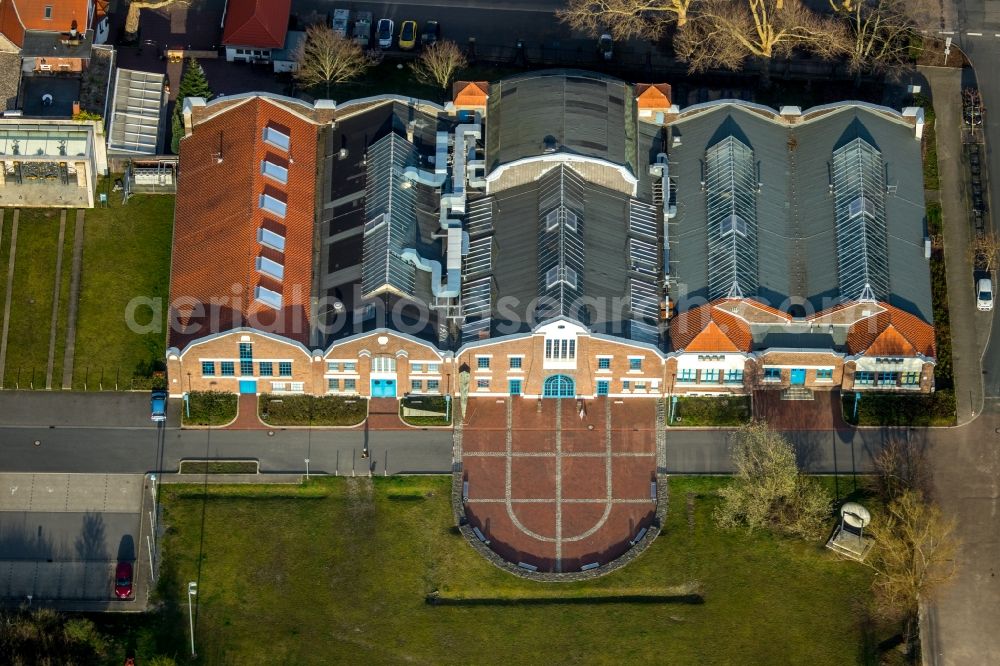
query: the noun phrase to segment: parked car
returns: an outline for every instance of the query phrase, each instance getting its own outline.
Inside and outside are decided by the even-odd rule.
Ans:
[[[151,420],[155,422],[166,421],[166,410],[168,394],[163,390],[154,390],[151,394]]]
[[[378,44],[380,48],[391,48],[393,42],[394,28],[394,24],[392,20],[387,18],[384,18],[379,20],[376,31],[377,32]]]
[[[399,36],[399,48],[405,50],[411,50],[416,47],[417,39],[417,23],[413,20],[406,20],[401,24],[401,28]]]
[[[421,36],[421,42],[423,46],[429,46],[438,42],[441,37],[441,28],[439,22],[434,20],[425,22]]]
[[[598,50],[601,54],[604,60],[609,61],[613,58],[613,41],[611,36],[609,33],[605,33],[600,36],[598,44]]]
[[[356,17],[353,34],[353,38],[355,42],[364,48],[369,46],[371,36],[372,12],[357,12]]]
[[[332,25],[332,30],[341,37],[347,37],[348,24],[350,19],[350,9],[335,9],[334,11]]]
[[[116,598],[123,599],[127,599],[132,596],[133,590],[133,568],[131,562],[123,561],[117,564],[115,574],[114,590]]]
[[[993,309],[993,297],[992,280],[989,278],[980,278],[977,282],[977,309],[981,311],[989,311]]]

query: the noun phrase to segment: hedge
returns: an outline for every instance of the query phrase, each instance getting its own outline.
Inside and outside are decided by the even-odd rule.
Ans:
[[[182,424],[187,425],[212,426],[228,424],[236,418],[238,396],[232,393],[217,391],[196,391],[188,394],[188,403],[182,413]]]
[[[367,415],[367,402],[365,398],[337,396],[315,396],[299,394],[262,394],[259,399],[259,411],[261,419],[268,424],[278,426],[353,426],[362,423]]]
[[[708,397],[678,397],[676,407],[673,414],[673,420],[670,425],[687,427],[692,426],[738,426],[750,421],[750,401],[748,396]]]
[[[855,392],[844,392],[843,397],[843,410],[845,421],[853,425],[870,426],[910,426],[921,427],[954,425],[956,418],[956,407],[954,391],[950,389],[943,389],[931,394],[911,394],[863,392],[858,405],[858,413],[856,419],[854,415]]]

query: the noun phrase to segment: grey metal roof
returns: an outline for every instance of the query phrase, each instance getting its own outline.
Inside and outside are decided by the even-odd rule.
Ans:
[[[68,34],[55,31],[27,30],[24,34],[23,44],[21,50],[22,57],[84,58],[89,58],[93,43],[94,30],[88,30],[83,33],[79,33],[75,39],[71,39]]]
[[[162,112],[165,108],[163,92],[165,76],[162,74],[119,68],[116,73],[115,90],[112,105],[108,142],[109,151],[154,155],[158,153],[158,139]]]
[[[530,73],[502,80],[492,85],[489,95],[486,150],[488,169],[523,158],[559,151],[604,159],[617,164],[627,165],[636,173],[636,140],[637,126],[634,93],[631,85],[617,79],[589,72],[554,70]]]
[[[846,105],[808,122],[789,126],[769,120],[756,112],[730,104],[720,104],[716,109],[678,120],[671,128],[670,174],[676,185],[678,215],[670,224],[671,277],[676,280],[671,293],[684,310],[684,297],[709,298],[708,237],[708,215],[703,188],[706,151],[726,136],[734,136],[751,149],[761,189],[755,198],[758,226],[757,293],[743,293],[785,310],[796,304],[808,310],[820,310],[846,298],[855,299],[859,294],[842,289],[838,271],[836,201],[833,189],[833,152],[859,136],[881,152],[886,193],[884,199],[887,234],[886,257],[888,277],[887,302],[932,322],[929,288],[929,266],[922,253],[925,230],[920,144],[911,128],[861,106]]]

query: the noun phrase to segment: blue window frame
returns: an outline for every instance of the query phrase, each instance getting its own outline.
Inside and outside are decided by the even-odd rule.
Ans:
[[[602,370],[606,370],[610,369],[611,359],[609,358],[598,358],[598,369]]]
[[[743,379],[743,370],[727,370],[725,374],[725,383],[730,384],[742,383]]]
[[[427,392],[437,392],[439,389],[439,380],[427,380]]]
[[[490,357],[477,357],[477,369],[490,369]]]
[[[235,365],[233,361],[221,361],[221,372],[222,376],[235,376]]]
[[[832,380],[833,374],[832,368],[821,368],[816,370],[816,380]]]
[[[554,375],[547,378],[544,383],[543,392],[543,397],[554,398],[571,398],[575,397],[575,384],[572,378],[564,375]]]
[[[215,361],[202,361],[201,364],[202,372],[202,376],[215,376],[216,370]]]
[[[856,385],[873,385],[875,378],[875,373],[871,371],[857,371],[855,375],[854,381]]]
[[[522,391],[522,379],[510,379],[508,382],[509,390],[509,394],[513,396],[517,396],[521,395]]]
[[[719,369],[705,369],[701,371],[701,382],[706,383],[717,383],[719,378]]]
[[[900,373],[893,371],[880,371],[876,373],[876,385],[896,385],[898,381]]]
[[[340,386],[341,380],[338,378],[328,378],[328,391],[340,391]]]
[[[522,361],[523,361],[522,357],[509,357],[509,369],[522,369]]]
[[[607,396],[609,393],[609,380],[597,380],[597,396]]]
[[[258,364],[259,368],[259,372],[260,376],[264,377],[268,377],[273,376],[273,362],[261,362]]]
[[[411,392],[422,392],[423,388],[423,380],[411,380]]]
[[[356,380],[352,378],[344,379],[344,390],[351,392],[356,391]]]
[[[642,358],[629,358],[629,370],[633,371],[642,369]]]
[[[764,381],[781,381],[781,368],[764,368]]]
[[[678,373],[677,380],[681,382],[694,382],[696,378],[696,374],[695,370],[687,368],[689,369],[681,369]]]
[[[253,364],[252,343],[240,343],[239,346],[240,372],[241,375],[253,375]]]
[[[292,362],[279,362],[279,376],[286,377],[292,376]]]

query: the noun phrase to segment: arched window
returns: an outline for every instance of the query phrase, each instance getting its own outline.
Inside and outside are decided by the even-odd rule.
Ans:
[[[547,378],[544,383],[544,389],[543,396],[549,398],[575,398],[575,384],[573,379],[564,375],[554,375]]]

